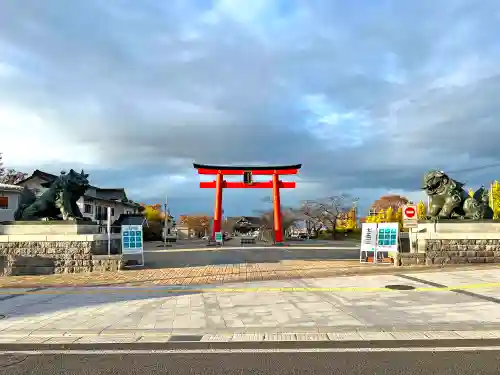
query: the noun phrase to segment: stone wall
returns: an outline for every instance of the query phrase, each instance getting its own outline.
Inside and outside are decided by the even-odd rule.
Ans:
[[[99,271],[114,271],[122,268],[120,239],[112,239],[112,256],[107,257],[107,241],[103,240],[87,241],[34,241],[0,242],[0,274],[7,275],[39,275],[67,273],[75,273]]]
[[[425,243],[425,252],[419,253],[399,253],[395,261],[395,266],[428,265],[463,264],[492,263],[500,263],[500,239],[427,239]]]
[[[398,253],[395,258],[394,261],[394,265],[397,266],[405,266],[422,265],[426,264],[426,258],[424,253]]]
[[[426,242],[426,249],[425,253],[426,259],[426,264],[435,264],[439,265],[446,264],[486,263],[500,263],[500,239],[428,239]]]

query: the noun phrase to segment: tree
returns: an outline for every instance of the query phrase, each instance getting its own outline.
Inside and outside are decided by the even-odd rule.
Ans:
[[[261,221],[260,232],[261,238],[266,237],[272,232],[271,236],[274,240],[274,214],[273,210],[256,210],[256,212],[259,216]],[[287,231],[297,222],[298,218],[295,213],[293,209],[287,208],[282,208],[281,212],[282,218],[282,225],[283,231]]]
[[[303,201],[298,210],[299,215],[304,219],[307,231],[309,236],[317,237],[321,229],[325,226],[323,222],[322,214],[322,210],[314,202],[310,201]]]
[[[161,209],[161,205],[157,204],[153,204],[155,205],[146,205],[145,204],[143,213],[146,218],[149,222],[163,222],[165,219],[165,214]]]
[[[3,156],[1,152],[0,155],[0,183],[9,184],[15,184],[19,182],[27,177],[26,173],[19,172],[14,169],[8,169],[3,166]]]
[[[401,207],[409,203],[409,200],[405,197],[398,195],[383,195],[371,205],[371,211],[377,213],[382,210],[387,210],[390,206],[393,211],[397,211]]]
[[[302,205],[302,210],[304,214],[317,221],[320,222],[331,231],[333,239],[335,239],[338,222],[344,218],[358,200],[345,194],[337,196],[333,196],[319,200],[315,200],[305,201]]]
[[[425,219],[426,215],[426,206],[422,200],[418,203],[417,208],[417,216],[419,220],[421,220]]]

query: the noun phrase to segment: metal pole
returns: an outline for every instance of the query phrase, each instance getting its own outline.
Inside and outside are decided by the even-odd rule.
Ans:
[[[111,207],[107,207],[107,229],[108,247],[108,256],[112,255],[111,254]]]
[[[164,230],[164,246],[165,248],[167,247],[167,243],[168,225],[168,203],[168,196],[166,196],[165,199],[165,211]]]

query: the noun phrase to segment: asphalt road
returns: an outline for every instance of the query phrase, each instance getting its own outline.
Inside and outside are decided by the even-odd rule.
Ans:
[[[166,250],[162,247],[158,247],[159,244],[148,244],[145,250],[145,259],[146,267],[151,268],[175,268],[180,267],[248,263],[268,263],[279,262],[285,260],[334,260],[359,259],[359,247],[352,243],[339,242],[334,244],[342,249],[331,249],[323,248],[305,249],[273,247],[260,248],[251,246],[238,249],[218,249],[208,248],[207,250],[191,251],[179,251],[185,247],[177,246],[172,246]],[[238,246],[238,244],[233,245],[228,242],[227,247]]]
[[[360,374],[375,375],[498,375],[500,371],[500,350],[466,352],[449,350],[437,352],[396,352],[392,351],[380,352],[269,352],[239,353],[229,352],[207,353],[136,353],[62,354],[30,355],[22,354],[0,356],[0,374],[5,375],[127,375],[158,375],[163,374],[188,375],[234,375],[251,374],[268,375],[315,374],[356,375]]]

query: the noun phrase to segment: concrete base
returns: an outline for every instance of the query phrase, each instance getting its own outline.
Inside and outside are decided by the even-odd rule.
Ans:
[[[4,234],[0,235],[0,275],[42,275],[58,273],[74,273],[98,271],[115,271],[123,267],[121,252],[121,234],[110,234],[112,256],[108,256],[108,234],[97,234],[98,225],[91,223],[43,222],[24,222],[2,225],[2,230]]]
[[[413,254],[403,255],[399,258],[396,265],[429,264],[441,264],[488,263],[500,263],[500,222],[490,220],[490,221],[449,220],[436,223],[432,222],[419,222],[417,228],[409,234],[412,245]]]
[[[73,222],[71,221],[17,221],[0,224],[0,235],[69,235],[92,234],[98,234],[99,227],[97,223],[90,221]]]

